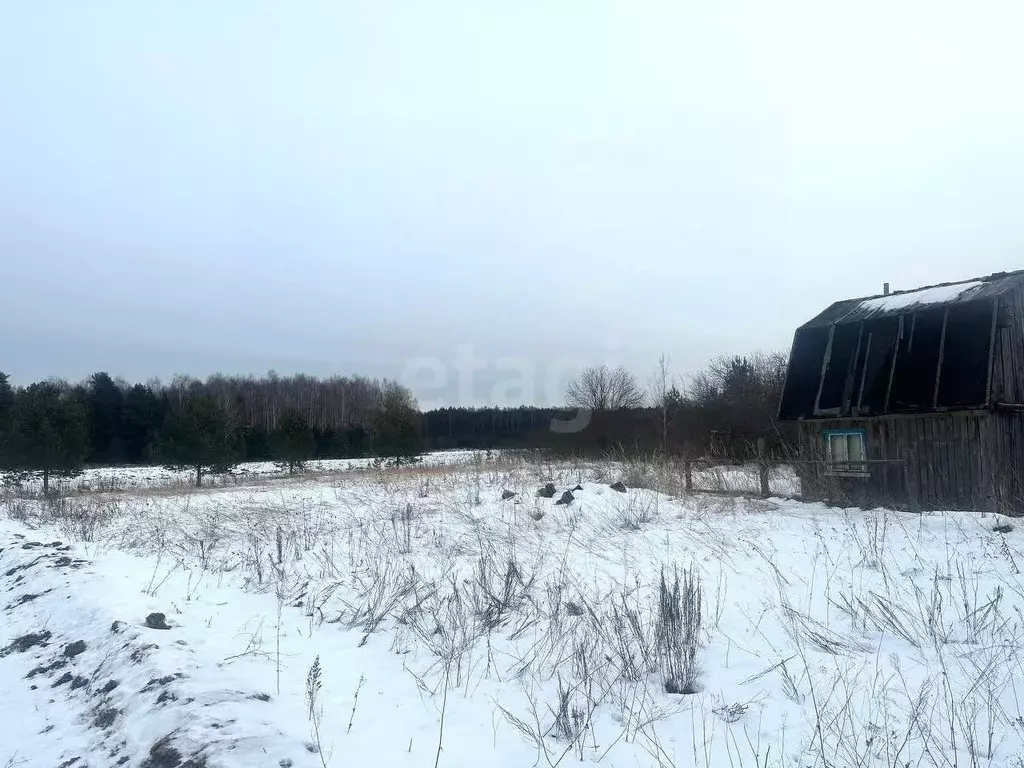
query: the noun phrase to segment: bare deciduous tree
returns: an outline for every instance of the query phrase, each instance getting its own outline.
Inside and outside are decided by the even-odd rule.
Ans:
[[[566,398],[569,405],[579,408],[601,411],[636,408],[642,407],[644,400],[644,395],[634,376],[623,366],[612,369],[605,365],[585,367],[577,378],[570,382],[566,391]]]

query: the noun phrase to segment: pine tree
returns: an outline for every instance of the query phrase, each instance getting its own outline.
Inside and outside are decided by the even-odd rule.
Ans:
[[[381,458],[394,458],[397,466],[404,460],[410,462],[416,461],[422,452],[422,444],[419,426],[420,419],[414,398],[409,390],[397,384],[390,383],[382,394],[378,412],[374,420],[373,433],[373,445],[375,455]]]
[[[232,416],[210,396],[198,395],[185,400],[180,410],[169,415],[165,420],[158,443],[158,452],[163,465],[174,470],[195,470],[196,487],[201,487],[203,474],[221,474],[231,471],[240,460],[243,452],[238,429]]]
[[[14,401],[14,392],[12,386],[10,385],[8,375],[0,370],[0,424],[4,424],[9,417]]]
[[[15,396],[6,373],[0,371],[0,470],[6,466],[5,453],[10,436],[11,414]]]
[[[42,472],[44,494],[48,494],[50,475],[73,476],[81,471],[88,449],[88,440],[85,409],[79,399],[63,391],[60,386],[47,382],[34,384],[16,394],[10,413],[10,427],[5,453],[7,466],[12,469]]]
[[[117,464],[122,462],[124,458],[123,444],[120,433],[124,395],[112,378],[105,372],[97,372],[89,380],[85,397],[88,419],[89,440],[91,452],[90,461],[97,464]]]
[[[289,408],[282,413],[271,436],[271,451],[274,459],[287,467],[290,474],[303,467],[304,463],[312,457],[314,452],[314,436],[312,428],[306,419],[299,411]]]
[[[167,400],[159,395],[149,386],[136,384],[125,393],[121,410],[121,419],[118,429],[122,445],[122,451],[125,461],[132,464],[142,463],[151,459],[150,451],[163,425],[169,406]]]

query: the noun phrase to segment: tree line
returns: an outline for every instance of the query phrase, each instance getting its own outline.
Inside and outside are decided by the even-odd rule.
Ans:
[[[586,368],[566,386],[566,407],[554,408],[521,407],[441,408],[424,413],[421,420],[424,445],[431,450],[461,449],[541,449],[560,455],[602,455],[611,451],[649,454],[685,455],[742,461],[754,459],[759,441],[776,454],[790,449],[794,437],[791,425],[777,422],[776,415],[788,361],[784,353],[756,353],[745,356],[723,356],[712,359],[705,368],[684,381],[670,373],[665,359],[646,383],[625,369],[594,366]],[[577,431],[552,429],[552,420],[571,424],[581,409],[587,412],[586,426]]]
[[[293,472],[310,459],[376,456],[412,461],[424,450],[469,449],[539,449],[559,454],[598,455],[612,450],[750,459],[759,440],[775,450],[784,449],[792,436],[774,420],[787,365],[784,353],[757,353],[744,357],[718,357],[684,383],[670,374],[664,358],[649,382],[642,383],[626,369],[595,366],[584,369],[566,388],[566,407],[441,408],[420,413],[411,392],[395,382],[353,377],[316,378],[307,376],[211,377],[204,381],[179,375],[166,384],[155,381],[131,384],[100,371],[76,386],[60,381],[38,382],[16,390],[0,372],[0,467],[10,473],[39,472],[47,490],[50,476],[72,474],[87,465],[157,464],[192,471],[198,486],[207,474],[227,471],[242,460],[273,460]],[[552,429],[552,421],[575,426]]]
[[[0,468],[16,478],[29,472],[40,473],[46,493],[52,476],[71,476],[87,465],[157,464],[194,473],[197,486],[206,474],[226,472],[243,460],[274,460],[292,472],[312,458],[375,456],[411,460],[420,454],[419,415],[411,391],[394,382],[341,377],[324,380],[303,376],[281,378],[272,373],[263,379],[215,376],[204,381],[179,376],[166,386],[156,382],[131,385],[100,371],[76,386],[60,381],[43,381],[15,390],[6,374],[0,373]]]

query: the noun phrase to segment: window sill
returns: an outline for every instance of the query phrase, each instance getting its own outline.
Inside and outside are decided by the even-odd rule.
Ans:
[[[864,470],[848,470],[826,469],[824,473],[826,476],[837,477],[864,478],[870,478],[871,474],[870,471]]]

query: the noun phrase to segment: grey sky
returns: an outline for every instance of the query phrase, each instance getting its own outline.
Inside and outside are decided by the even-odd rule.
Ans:
[[[306,372],[404,376],[425,356],[449,371],[443,387],[416,386],[422,401],[559,400],[552,371],[585,362],[623,363],[645,378],[664,351],[678,374],[694,371],[712,354],[787,347],[794,327],[834,299],[879,291],[884,279],[898,288],[1024,266],[1024,11],[1015,3],[859,2],[837,11],[819,2],[649,2],[645,0],[465,0],[324,2],[0,2],[0,276],[5,286],[0,314],[0,367],[21,382],[52,375],[76,379],[100,368],[135,379],[184,373]],[[490,367],[459,387],[453,365],[468,346]],[[509,369],[535,381],[521,393],[508,390]]]

